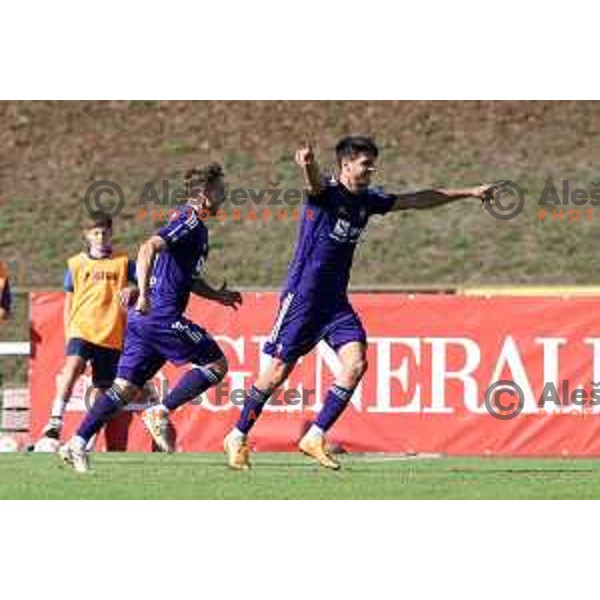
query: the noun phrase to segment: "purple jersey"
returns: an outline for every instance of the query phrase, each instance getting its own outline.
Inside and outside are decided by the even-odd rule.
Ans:
[[[338,181],[328,181],[318,196],[309,196],[303,212],[294,256],[289,267],[287,280],[283,294],[293,292],[309,298],[318,294],[320,298],[335,301],[346,297],[355,248],[365,229],[369,218],[375,214],[385,214],[392,208],[395,196],[385,193],[380,189],[371,187],[360,194],[353,194]],[[306,214],[309,209],[313,214]]]
[[[208,231],[203,221],[199,219],[196,211],[187,207],[181,214],[158,232],[167,244],[167,249],[159,254],[156,258],[150,280],[149,296],[150,300],[150,318],[157,317],[161,319],[177,319],[186,309],[194,279],[201,275],[208,253]]]

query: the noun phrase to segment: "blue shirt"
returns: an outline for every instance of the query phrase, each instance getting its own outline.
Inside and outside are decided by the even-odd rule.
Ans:
[[[294,292],[310,298],[317,296],[324,302],[345,299],[356,246],[366,228],[369,218],[373,215],[386,213],[393,207],[396,196],[384,193],[380,188],[371,187],[359,194],[353,194],[338,181],[328,181],[318,196],[308,196],[308,202],[304,205],[294,256],[289,266],[287,279],[283,293]]]
[[[197,212],[189,207],[180,211],[180,215],[159,231],[158,235],[166,241],[167,248],[157,255],[150,279],[149,295],[150,303],[150,317],[173,319],[179,318],[186,309],[193,284],[195,278],[201,275],[205,262],[208,256],[208,230],[202,220],[198,218]]]

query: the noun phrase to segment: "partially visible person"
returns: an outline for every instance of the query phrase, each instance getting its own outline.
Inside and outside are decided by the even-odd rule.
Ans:
[[[108,386],[114,379],[122,347],[126,322],[126,308],[135,298],[137,290],[136,284],[135,263],[124,251],[113,250],[112,244],[113,230],[112,216],[102,212],[94,212],[88,216],[83,228],[85,250],[68,259],[67,266],[64,276],[64,288],[66,295],[64,316],[65,322],[66,356],[52,405],[50,419],[42,432],[45,437],[60,439],[65,409],[78,379],[84,372],[88,361],[91,366],[94,387]]]
[[[9,317],[11,309],[11,294],[8,270],[2,261],[0,261],[0,322],[5,321]]]
[[[173,389],[156,405],[143,412],[142,421],[155,444],[166,453],[175,451],[169,415],[220,382],[228,372],[228,364],[222,349],[207,331],[184,316],[191,295],[200,296],[236,310],[243,303],[241,294],[225,286],[215,289],[203,279],[203,269],[209,253],[209,231],[200,216],[204,211],[214,216],[225,199],[224,172],[219,164],[210,164],[203,167],[191,169],[186,175],[187,205],[180,210],[180,214],[142,244],[138,253],[137,266],[140,293],[134,308],[130,309],[123,353],[119,362],[117,376],[112,386],[99,394],[92,408],[82,421],[75,435],[59,449],[59,457],[81,474],[90,471],[88,449],[89,441],[140,392],[143,387],[167,361],[177,366],[190,365],[190,369],[183,374]]]

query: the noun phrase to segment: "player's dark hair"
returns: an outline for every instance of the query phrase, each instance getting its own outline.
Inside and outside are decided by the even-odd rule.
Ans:
[[[202,189],[212,184],[224,175],[223,169],[220,164],[215,162],[202,167],[195,167],[188,170],[185,174],[184,178],[186,194],[188,198],[193,196],[195,190]]]
[[[342,160],[348,158],[352,159],[361,154],[367,154],[377,159],[379,153],[379,149],[375,143],[370,137],[364,136],[348,136],[339,141],[335,148],[337,163],[341,166]]]
[[[108,213],[100,211],[95,211],[87,214],[83,227],[87,230],[92,229],[98,227],[104,227],[112,230],[113,224],[112,216]]]

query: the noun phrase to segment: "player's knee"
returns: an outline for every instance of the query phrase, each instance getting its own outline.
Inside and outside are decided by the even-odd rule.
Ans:
[[[268,390],[271,392],[281,386],[285,381],[290,371],[294,367],[278,358],[273,358],[267,370],[263,371],[259,376],[254,383],[255,387],[261,390]]]
[[[280,359],[274,358],[271,363],[270,376],[270,387],[275,388],[279,386],[284,382],[287,377],[289,365]]]
[[[85,363],[81,360],[73,360],[68,358],[65,363],[62,370],[61,375],[67,380],[75,379],[79,377],[83,371],[85,367]]]
[[[223,380],[228,373],[229,367],[227,359],[224,357],[219,360],[203,368],[211,373],[214,379],[214,383],[216,384]]]
[[[365,357],[361,357],[355,359],[350,362],[347,368],[349,378],[356,384],[360,381],[368,369],[368,363]]]
[[[123,402],[123,404],[127,404],[133,400],[139,390],[138,386],[127,380],[119,378],[115,379],[106,390],[108,392],[109,390]]]

